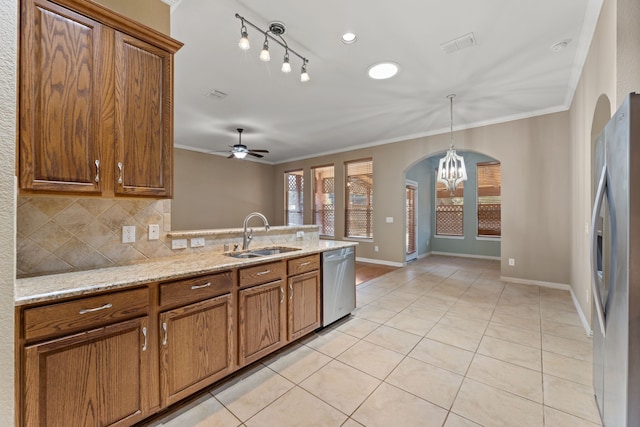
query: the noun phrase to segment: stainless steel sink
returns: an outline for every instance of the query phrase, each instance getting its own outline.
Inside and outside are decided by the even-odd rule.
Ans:
[[[260,257],[279,254],[284,253],[301,250],[300,248],[282,247],[266,247],[262,248],[258,248],[244,251],[226,252],[222,254],[231,257],[243,259]]]

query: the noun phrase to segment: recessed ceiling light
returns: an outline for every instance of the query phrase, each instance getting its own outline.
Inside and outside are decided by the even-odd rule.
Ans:
[[[387,79],[392,77],[396,75],[398,71],[398,65],[394,63],[390,62],[383,62],[371,66],[368,70],[368,74],[370,78],[375,79]]]
[[[355,34],[351,32],[345,32],[341,37],[341,41],[345,44],[352,44],[356,42],[357,38],[356,34]]]

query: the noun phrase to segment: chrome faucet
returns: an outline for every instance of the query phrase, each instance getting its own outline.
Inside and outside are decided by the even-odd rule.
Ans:
[[[250,243],[253,237],[252,233],[252,229],[247,230],[248,222],[252,217],[256,216],[261,218],[264,224],[266,232],[271,228],[266,217],[262,214],[258,212],[253,212],[248,215],[244,220],[243,229],[243,250],[248,249]]]

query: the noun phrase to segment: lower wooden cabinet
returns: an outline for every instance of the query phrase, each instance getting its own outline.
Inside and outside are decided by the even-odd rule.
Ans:
[[[185,397],[232,372],[234,346],[232,322],[232,297],[230,293],[168,311],[160,314],[160,360],[162,405],[167,406]]]
[[[24,426],[112,426],[131,425],[147,416],[148,370],[148,317],[142,317],[25,347],[24,416]]]
[[[238,296],[239,342],[238,362],[240,366],[248,364],[257,360],[284,345],[286,338],[286,309],[284,284],[282,279],[268,283],[239,290]]]
[[[320,276],[318,270],[311,272],[291,277],[288,278],[288,317],[287,340],[291,341],[301,337],[311,332],[320,327],[321,323],[320,296]]]

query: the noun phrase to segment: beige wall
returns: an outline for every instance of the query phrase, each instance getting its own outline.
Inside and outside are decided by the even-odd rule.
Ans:
[[[271,225],[282,225],[282,221],[277,218],[274,209],[274,197],[273,166],[262,163],[229,159],[223,156],[201,153],[180,149],[174,149],[174,197],[172,203],[172,230],[185,230],[219,228],[233,228],[242,227],[243,221],[247,214],[257,210],[266,215]]]
[[[456,132],[454,138],[457,148],[483,153],[501,161],[503,185],[502,275],[526,280],[568,284],[570,277],[570,219],[569,188],[556,183],[569,180],[569,171],[566,166],[569,162],[569,115],[565,112]],[[310,178],[309,167],[334,163],[336,168],[336,212],[344,212],[343,161],[372,157],[374,162],[374,242],[363,242],[358,247],[357,256],[396,263],[404,262],[404,192],[405,172],[415,163],[438,152],[443,152],[448,144],[448,135],[439,135],[282,164],[275,166],[276,178],[288,170],[304,167],[306,180]],[[283,206],[283,180],[276,179],[275,204]],[[337,239],[344,234],[344,219],[339,213],[336,217]],[[308,190],[305,196],[305,212],[311,212],[311,196]],[[507,258],[516,258],[516,267],[508,267]],[[394,217],[394,223],[386,223],[386,217]],[[377,244],[379,252],[373,250]]]
[[[636,24],[640,19],[640,3],[636,0],[605,0],[592,43],[570,110],[571,132],[572,218],[576,219],[572,223],[571,286],[587,321],[591,321],[592,304],[590,290],[591,285],[588,226],[590,222],[593,196],[592,183],[594,179],[592,171],[592,142],[601,129],[601,120],[594,121],[594,116],[601,114],[602,106],[608,100],[610,107],[609,117],[613,114],[629,92],[640,91],[640,55],[637,50],[640,45],[640,27]],[[598,108],[598,99],[602,102]]]
[[[14,398],[15,394],[14,381],[14,303],[15,251],[15,165],[16,117],[17,106],[16,97],[17,75],[17,24],[18,0],[0,0],[0,7],[3,16],[0,22],[0,91],[0,324],[2,328],[0,335],[0,425],[9,426],[14,424],[15,407]]]
[[[137,21],[167,35],[170,35],[170,7],[160,0],[94,0],[95,2],[103,5],[121,14]]]

